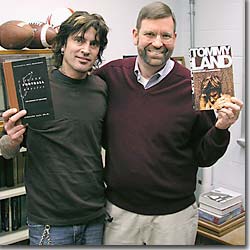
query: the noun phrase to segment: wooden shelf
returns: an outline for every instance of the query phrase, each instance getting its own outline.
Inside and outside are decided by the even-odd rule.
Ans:
[[[26,191],[24,186],[20,186],[18,187],[8,188],[4,188],[0,189],[0,200],[1,200],[14,197],[26,194]]]
[[[0,49],[1,56],[2,55],[11,55],[9,54],[13,55],[14,53],[14,55],[31,54],[51,54],[52,52],[52,50],[50,49],[28,49],[26,48],[24,49],[17,50],[13,49]]]
[[[228,233],[220,237],[212,234],[200,229],[198,229],[198,234],[199,234],[207,238],[218,242],[227,245],[236,245],[243,246],[246,244],[245,239],[245,224]]]
[[[17,231],[8,232],[0,233],[0,245],[7,245],[22,241],[28,239],[29,237],[28,230],[26,226],[25,228],[17,230]]]

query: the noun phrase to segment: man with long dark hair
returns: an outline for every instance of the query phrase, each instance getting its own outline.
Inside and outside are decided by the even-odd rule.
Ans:
[[[107,87],[104,81],[97,76],[91,74],[92,69],[102,61],[102,54],[107,44],[107,38],[108,28],[101,16],[81,11],[77,11],[65,21],[61,25],[52,47],[56,67],[50,74],[50,82],[55,116],[54,120],[26,126],[20,123],[20,118],[26,114],[26,110],[9,109],[3,113],[5,135],[1,136],[0,145],[2,154],[6,159],[14,156],[21,146],[27,147],[28,161],[25,171],[25,184],[27,195],[27,209],[30,245],[102,245],[103,229],[105,214],[105,203],[102,160],[101,155],[101,140],[103,123],[107,105]]]

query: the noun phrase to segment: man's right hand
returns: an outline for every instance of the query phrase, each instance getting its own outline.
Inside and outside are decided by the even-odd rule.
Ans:
[[[22,110],[18,112],[16,108],[12,108],[7,110],[2,114],[2,115],[4,123],[4,128],[6,132],[9,137],[12,146],[19,146],[23,140],[23,136],[26,130],[26,126],[21,124],[21,118],[26,115],[27,111],[26,110]]]

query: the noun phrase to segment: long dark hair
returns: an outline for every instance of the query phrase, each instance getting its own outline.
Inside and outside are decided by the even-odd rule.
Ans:
[[[75,34],[81,32],[83,37],[86,31],[92,26],[96,31],[96,38],[97,36],[100,43],[100,47],[96,62],[95,61],[94,67],[98,67],[102,62],[102,56],[103,52],[107,45],[108,41],[107,36],[109,29],[101,15],[95,14],[90,14],[85,11],[76,11],[67,19],[61,24],[58,33],[53,42],[52,46],[52,50],[54,54],[54,66],[58,68],[62,65],[63,55],[61,52],[61,48],[66,45],[68,37]]]

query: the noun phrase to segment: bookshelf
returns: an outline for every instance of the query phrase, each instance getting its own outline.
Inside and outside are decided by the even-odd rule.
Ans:
[[[13,244],[18,242],[23,241],[28,239],[28,229],[26,227],[17,231],[2,233],[2,235],[0,237],[0,245],[8,245]]]
[[[0,224],[1,228],[0,233],[0,245],[7,245],[19,242],[28,239],[28,230],[25,224],[26,218],[25,201],[25,197],[26,191],[23,182],[23,174],[25,162],[25,155],[26,150],[25,148],[21,148],[19,153],[11,163],[5,166],[6,162],[0,152],[0,164],[1,174],[5,178],[1,177],[0,188],[0,205],[1,209],[0,220]],[[11,177],[9,176],[7,182],[7,174],[11,175]],[[6,169],[13,169],[7,172]],[[16,171],[19,166],[19,172]],[[19,174],[17,179],[17,173]]]
[[[0,245],[7,245],[11,244],[28,239],[28,230],[26,226],[24,226],[22,227],[15,231],[14,232],[10,226],[10,228],[8,232],[1,232],[0,235]],[[26,194],[25,187],[22,185],[18,187],[6,188],[1,188],[0,191],[0,201],[8,199],[9,209],[9,225],[11,225],[12,218],[11,199],[11,198],[19,196],[24,195]]]
[[[0,194],[0,200],[2,200],[18,196],[26,194],[25,188],[22,184],[22,186],[11,188],[1,189]]]
[[[2,214],[3,204],[8,204],[3,208],[8,211],[8,215],[5,217],[5,221],[7,216],[8,230],[3,230],[2,227],[3,215],[2,217],[0,213],[0,245],[8,245],[17,243],[28,239],[28,231],[27,227],[23,221],[26,216],[20,215],[18,215],[22,218],[22,222],[18,228],[13,228],[13,211],[17,211],[13,207],[13,199],[17,199],[23,197],[25,197],[26,193],[24,185],[22,181],[18,183],[14,181],[11,185],[7,185],[1,184],[1,178],[0,181],[0,198],[1,212]],[[52,51],[49,49],[25,49],[21,50],[0,50],[0,63],[8,61],[19,60],[36,57],[45,56],[46,58],[49,69],[52,67]],[[8,105],[8,101],[6,97],[5,93],[4,84],[0,75],[0,114],[7,109]],[[0,115],[0,137],[3,127],[3,123]],[[13,163],[17,165],[17,168],[20,167],[20,162],[14,158]],[[19,154],[26,154],[26,149],[21,147]],[[0,164],[4,165],[4,161],[0,150]],[[1,172],[0,177],[3,175],[3,166],[0,165]],[[22,203],[22,208],[25,207],[25,203]]]

